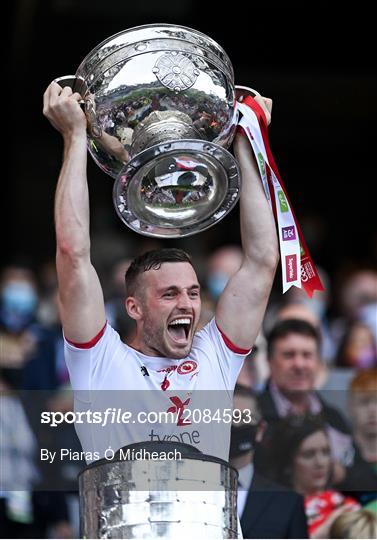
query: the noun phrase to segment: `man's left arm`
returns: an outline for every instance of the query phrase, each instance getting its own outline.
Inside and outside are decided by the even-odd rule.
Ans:
[[[240,268],[229,281],[219,300],[216,310],[216,322],[219,328],[232,343],[241,349],[249,349],[253,346],[261,325],[266,308],[279,258],[278,243],[275,221],[264,191],[258,168],[248,138],[237,133],[234,144],[234,150],[241,169],[242,179],[242,187],[240,199],[240,223],[243,254],[243,261]],[[264,110],[269,121],[272,101],[258,96],[256,99]]]

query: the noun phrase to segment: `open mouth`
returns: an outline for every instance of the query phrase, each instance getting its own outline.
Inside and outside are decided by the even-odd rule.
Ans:
[[[187,342],[190,333],[191,323],[192,323],[191,319],[186,317],[181,317],[183,318],[178,318],[172,321],[168,325],[168,332],[173,341],[177,342],[182,344]]]

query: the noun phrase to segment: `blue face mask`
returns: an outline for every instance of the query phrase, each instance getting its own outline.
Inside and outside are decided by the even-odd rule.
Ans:
[[[210,293],[212,297],[216,300],[220,297],[228,282],[229,278],[226,274],[219,272],[208,275],[207,281],[207,286]]]
[[[22,329],[33,317],[37,304],[38,299],[35,290],[29,283],[20,281],[14,281],[5,286],[1,293],[1,304],[2,318],[5,326],[12,330],[17,331]]]
[[[12,282],[5,286],[1,294],[2,303],[5,310],[9,312],[13,312],[19,314],[29,314],[33,312],[37,304],[37,296],[33,287],[29,283],[19,281],[17,282]]]

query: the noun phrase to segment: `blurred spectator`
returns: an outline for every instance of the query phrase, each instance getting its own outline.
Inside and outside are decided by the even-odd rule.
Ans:
[[[315,383],[320,364],[319,350],[320,338],[318,330],[306,321],[289,319],[277,323],[268,337],[267,355],[270,364],[271,376],[265,390],[258,396],[263,417],[269,425],[262,442],[262,449],[258,450],[255,457],[256,466],[267,476],[271,465],[272,438],[280,418],[304,416],[308,414],[321,416],[325,423],[334,462],[334,480],[340,489],[365,490],[374,490],[376,480],[370,467],[362,458],[353,444],[350,426],[336,408],[329,406],[315,389]]]
[[[363,458],[372,466],[377,474],[377,368],[364,370],[356,374],[351,382],[349,392],[349,399],[350,409],[353,427],[354,438]]]
[[[328,309],[329,301],[331,297],[331,285],[329,276],[325,270],[317,265],[317,269],[322,283],[324,287],[323,291],[316,290],[311,298],[309,298],[306,292],[302,288],[292,287],[288,290],[285,296],[285,303],[290,304],[301,304],[307,306],[321,323],[321,324],[326,323],[326,317]]]
[[[248,387],[236,385],[234,393],[233,405],[236,416],[242,413],[243,421],[233,423],[231,433],[230,456],[230,464],[237,469],[239,474],[238,495],[238,513],[244,538],[307,538],[307,526],[303,498],[296,493],[261,476],[255,471],[253,461],[254,449],[263,436],[264,425],[257,401],[257,397]]]
[[[263,390],[270,374],[270,371],[266,355],[266,340],[263,334],[259,332],[254,346],[250,354],[246,357],[238,377],[237,382],[240,385],[245,386],[258,392]]]
[[[11,381],[7,381],[4,377],[0,375],[1,404],[0,429],[1,470],[0,481],[0,504],[1,538],[22,538],[33,537],[34,531],[34,522],[35,518],[32,501],[32,491],[39,478],[38,472],[35,465],[36,441],[21,402]]]
[[[48,492],[41,490],[41,470],[37,468],[38,445],[23,404],[18,394],[17,377],[8,377],[7,372],[0,374],[0,443],[1,463],[0,486],[0,506],[1,538],[46,538],[52,531],[55,538],[73,538],[72,528],[68,521],[68,515],[65,495],[58,491]],[[56,483],[58,489],[58,479]]]
[[[306,321],[316,328],[320,331],[320,321],[316,313],[303,303],[296,302],[286,304],[279,308],[276,314],[276,320],[275,322],[288,319],[297,319]]]
[[[318,268],[319,274],[324,287],[324,291],[315,291],[311,299],[304,290],[296,287],[291,287],[281,300],[281,304],[270,309],[265,321],[264,326],[267,334],[278,320],[289,319],[301,319],[309,322],[319,330],[321,337],[321,359],[328,363],[332,363],[335,353],[335,345],[330,332],[330,327],[327,315],[329,301],[331,289],[330,280],[324,269]]]
[[[0,372],[2,376],[13,382],[15,388],[54,389],[57,384],[55,367],[53,360],[55,352],[54,345],[54,339],[51,332],[36,322],[36,317],[38,302],[38,294],[35,275],[29,268],[18,265],[11,265],[4,268],[0,281],[0,339],[1,343],[0,362]]]
[[[293,489],[305,497],[305,508],[308,521],[309,534],[311,538],[327,538],[331,524],[343,512],[360,508],[359,504],[354,498],[345,496],[340,492],[333,489],[332,480],[334,472],[329,439],[327,433],[326,427],[319,419],[308,416],[304,416],[282,420],[276,430],[273,439],[275,475],[277,481]]]
[[[123,341],[127,343],[131,340],[135,327],[135,323],[128,315],[125,308],[125,274],[130,264],[132,259],[126,258],[122,258],[115,263],[110,271],[110,276],[107,294],[108,298],[105,305],[107,319],[111,326],[118,331]]]
[[[365,269],[353,272],[346,280],[341,291],[341,296],[340,300],[342,313],[347,319],[351,320],[359,318],[360,312],[366,305],[377,304],[377,271]]]
[[[370,303],[363,306],[359,309],[359,320],[368,326],[374,337],[375,342],[377,342],[377,304],[376,302]]]
[[[198,325],[197,331],[204,327],[215,315],[215,308],[216,306],[214,301],[210,294],[205,290],[201,290],[201,308],[200,319]]]
[[[22,331],[33,321],[38,301],[38,296],[35,277],[31,269],[24,266],[16,265],[8,266],[3,270],[0,283],[1,301],[0,315],[2,325],[12,333],[16,334]]]
[[[1,398],[0,439],[2,459],[0,512],[4,526],[2,533],[6,537],[44,537],[49,527],[57,525],[60,534],[68,534],[71,529],[67,519],[66,499],[62,493],[39,491],[43,480],[40,466],[36,467],[38,450],[37,436],[32,427],[40,425],[40,419],[34,419],[36,408],[24,407],[17,392],[22,389],[52,391],[58,386],[58,381],[55,362],[55,333],[37,322],[36,317],[39,298],[36,283],[36,277],[31,269],[21,264],[8,265],[3,271],[0,280],[0,384],[3,394]],[[31,403],[35,404],[44,400],[41,393],[31,395]]]
[[[377,271],[369,269],[361,269],[353,272],[342,282],[339,288],[339,306],[340,316],[331,324],[331,331],[336,344],[339,344],[343,338],[350,324],[356,320],[368,325],[376,340],[377,338]]]
[[[344,331],[344,334],[339,346],[336,356],[335,365],[339,367],[347,367],[359,369],[370,368],[377,367],[377,343],[373,333],[368,325],[360,321],[351,321]]]
[[[41,268],[39,272],[40,292],[40,296],[37,313],[37,319],[39,323],[46,327],[53,327],[60,324],[59,319],[57,296],[57,276],[55,260],[48,260]]]
[[[318,330],[320,352],[319,356],[321,361],[318,363],[318,367],[316,373],[316,377],[314,385],[316,388],[321,386],[326,378],[327,372],[326,366],[322,359],[322,353],[324,349],[323,344],[324,333],[321,324],[320,320],[313,310],[309,308],[306,304],[295,302],[297,303],[289,303],[282,306],[276,313],[275,323],[276,325],[279,321],[288,320],[302,320],[307,322]]]
[[[241,265],[243,256],[241,247],[237,245],[227,245],[221,247],[216,250],[209,256],[207,270],[207,288],[211,296],[216,303],[224,289],[230,277],[237,272]]]
[[[345,513],[343,513],[335,519],[330,528],[329,534],[329,538],[334,539],[377,539],[377,516],[372,512],[363,508],[358,510]]]

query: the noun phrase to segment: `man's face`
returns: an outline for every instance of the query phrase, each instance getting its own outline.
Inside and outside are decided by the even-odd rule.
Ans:
[[[351,411],[355,428],[355,430],[367,437],[377,437],[377,394],[372,390],[367,391],[356,391],[352,393],[351,400]]]
[[[280,390],[287,393],[313,390],[319,364],[318,347],[315,339],[309,336],[292,333],[284,337],[277,339],[274,344],[270,361],[271,377]]]
[[[196,274],[191,264],[184,262],[174,262],[170,263],[163,263],[158,270],[149,270],[142,275],[141,283],[144,288],[141,304],[142,316],[138,323],[141,327],[142,342],[145,347],[145,352],[153,356],[162,356],[177,359],[185,358],[190,352],[194,335],[200,316],[201,305],[200,288]]]

